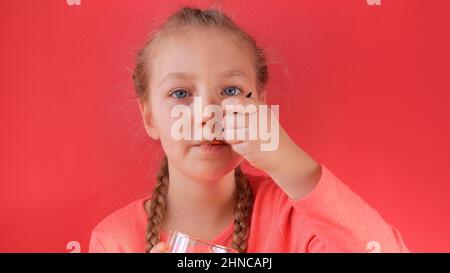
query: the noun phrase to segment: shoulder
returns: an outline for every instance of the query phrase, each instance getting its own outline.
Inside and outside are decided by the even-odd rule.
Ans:
[[[91,235],[90,252],[127,252],[126,247],[131,247],[136,243],[141,241],[140,235],[145,236],[146,214],[144,207],[144,203],[149,198],[141,198],[130,203],[115,211],[103,219],[93,230]]]
[[[145,219],[145,214],[144,203],[149,198],[142,198],[129,203],[110,214],[101,221],[94,229],[94,231],[99,232],[118,232],[124,228],[135,225],[143,218]]]

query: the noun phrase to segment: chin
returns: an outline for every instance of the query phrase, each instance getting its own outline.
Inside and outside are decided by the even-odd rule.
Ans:
[[[188,171],[193,176],[203,180],[216,180],[221,178],[226,175],[233,170],[242,162],[242,158],[239,156],[235,156],[230,158],[218,158],[215,160],[206,159],[202,160],[196,160],[187,166],[192,166]]]

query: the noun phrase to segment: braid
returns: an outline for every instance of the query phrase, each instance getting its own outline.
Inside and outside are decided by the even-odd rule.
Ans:
[[[240,252],[245,252],[247,247],[247,242],[250,224],[251,207],[253,202],[252,197],[252,191],[245,174],[241,169],[239,165],[235,170],[236,196],[237,201],[234,211],[234,230],[232,247]],[[157,181],[151,198],[147,221],[146,252],[149,252],[155,245],[159,243],[159,230],[165,213],[167,200],[167,191],[169,183],[168,161],[166,156],[162,163],[157,177]]]
[[[250,222],[251,210],[253,201],[252,198],[252,190],[249,184],[248,179],[244,172],[243,173],[239,165],[235,170],[236,191],[237,199],[236,205],[234,211],[234,231],[233,238],[232,247],[240,252],[245,252],[247,247],[247,242],[250,230]]]
[[[168,160],[165,156],[161,164],[159,172],[157,176],[157,181],[152,195],[148,213],[147,224],[146,248],[146,252],[148,252],[160,241],[159,235],[159,231],[166,209],[167,193],[169,181]]]

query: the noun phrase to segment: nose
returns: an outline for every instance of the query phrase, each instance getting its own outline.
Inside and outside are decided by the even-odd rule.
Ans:
[[[212,95],[208,95],[206,96],[202,96],[202,117],[201,121],[203,126],[210,120],[215,118],[215,114],[210,113],[212,112],[216,112],[220,110],[221,112],[221,104],[222,98],[218,96]]]
[[[218,111],[223,115],[224,113],[221,107],[222,96],[218,93],[207,90],[207,92],[200,92],[201,94],[197,105],[194,105],[194,115],[201,115],[201,117],[194,118],[195,124],[203,130],[206,129],[209,131],[212,130],[211,132],[214,136],[221,128],[221,121],[220,116],[216,117]],[[206,128],[207,122],[211,128]],[[211,137],[203,135],[208,139]],[[214,126],[211,122],[215,122]]]

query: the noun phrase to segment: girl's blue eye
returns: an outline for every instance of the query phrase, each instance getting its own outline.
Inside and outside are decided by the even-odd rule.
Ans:
[[[181,89],[173,91],[170,95],[178,99],[180,99],[184,98],[188,95],[187,91]]]
[[[242,92],[239,88],[232,86],[228,87],[224,89],[224,94],[227,96],[234,96],[241,93]]]

